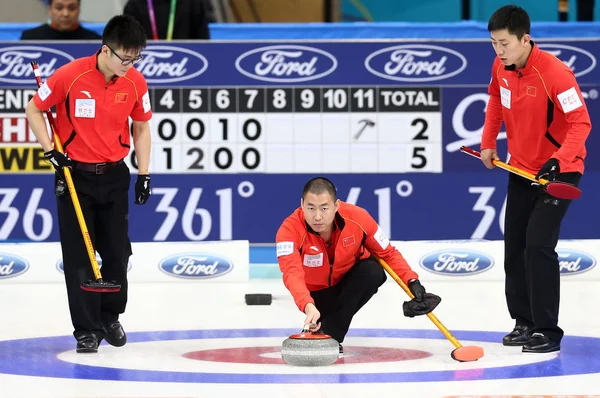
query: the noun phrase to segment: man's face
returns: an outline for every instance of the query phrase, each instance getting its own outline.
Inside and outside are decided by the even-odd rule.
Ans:
[[[301,202],[302,208],[304,212],[305,219],[309,226],[316,232],[323,232],[327,231],[332,227],[337,210],[339,206],[339,200],[334,202],[333,199],[329,193],[314,194],[309,192],[304,197]]]
[[[133,66],[133,63],[130,61],[135,59],[141,55],[139,53],[132,50],[126,51],[120,48],[112,48],[105,45],[103,50],[107,52],[107,65],[111,72],[120,77],[124,76]],[[122,65],[124,60],[127,65]]]
[[[53,26],[60,31],[67,31],[75,29],[78,23],[80,8],[78,0],[53,0],[49,8],[49,15]]]
[[[526,54],[530,45],[530,35],[526,34],[519,40],[516,35],[511,35],[506,28],[502,30],[494,31],[491,32],[491,38],[493,47],[497,55],[501,60],[504,65],[508,65],[517,64]]]

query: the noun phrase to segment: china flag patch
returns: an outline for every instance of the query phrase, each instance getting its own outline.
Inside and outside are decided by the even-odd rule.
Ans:
[[[116,93],[115,100],[115,102],[119,103],[123,103],[127,102],[128,96],[128,94],[126,93]]]
[[[353,234],[352,236],[344,238],[343,237],[342,244],[343,242],[343,247],[346,247],[351,245],[355,243],[355,238]]]

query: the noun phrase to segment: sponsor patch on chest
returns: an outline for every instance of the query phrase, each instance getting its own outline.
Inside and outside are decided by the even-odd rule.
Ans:
[[[308,255],[310,254],[305,254],[303,260],[303,265],[309,267],[319,267],[323,266],[323,257],[324,259],[323,253],[318,253],[320,254]]]
[[[508,89],[501,86],[500,89],[501,98],[501,102],[504,107],[508,109],[511,109],[511,91]]]
[[[75,104],[75,117],[84,118],[95,118],[96,103],[95,99],[76,99]]]

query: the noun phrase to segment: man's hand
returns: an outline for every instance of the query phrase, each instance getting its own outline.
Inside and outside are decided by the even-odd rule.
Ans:
[[[315,305],[312,303],[308,303],[305,307],[304,313],[306,314],[306,318],[304,324],[305,325],[310,325],[308,324],[316,325],[316,327],[310,329],[311,332],[315,332],[320,329],[321,323],[317,323],[320,318],[320,313],[317,309]]]
[[[499,161],[500,159],[496,150],[494,149],[484,149],[480,151],[481,157],[481,159],[485,166],[489,169],[491,169],[495,167],[492,161],[493,160],[497,160]]]
[[[415,301],[419,302],[423,301],[424,296],[426,292],[424,287],[423,287],[418,279],[417,279],[410,281],[408,286],[411,292],[413,293]]]
[[[558,160],[554,158],[551,158],[543,164],[541,168],[538,172],[535,178],[539,180],[540,178],[544,178],[550,181],[554,181],[558,173],[560,173],[560,168]]]
[[[62,176],[62,168],[66,167],[72,168],[73,164],[74,163],[63,154],[55,149],[50,150],[44,153],[44,157],[50,162],[58,173]]]
[[[138,177],[135,186],[135,204],[139,204],[142,205],[146,203],[151,194],[150,177],[149,175],[138,175]]]

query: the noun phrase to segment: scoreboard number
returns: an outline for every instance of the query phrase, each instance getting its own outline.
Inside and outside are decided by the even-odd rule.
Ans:
[[[152,138],[151,169],[153,173],[384,173],[442,172],[441,100],[439,87],[374,86],[307,86],[199,87],[170,87],[150,88],[153,117],[150,122]],[[36,141],[27,124],[23,109],[35,91],[28,87],[0,90],[0,142],[11,147],[29,146]],[[137,169],[135,152],[133,148],[126,160],[130,168]],[[6,160],[6,169],[18,167]],[[14,163],[21,159],[14,155]]]
[[[256,87],[150,88],[153,116],[151,121],[152,143],[151,170],[155,173],[386,173],[441,172],[442,163],[441,102],[439,87],[416,87],[394,86],[365,87],[311,86],[283,87]],[[135,154],[133,150],[127,162],[135,169]]]

